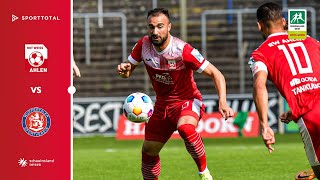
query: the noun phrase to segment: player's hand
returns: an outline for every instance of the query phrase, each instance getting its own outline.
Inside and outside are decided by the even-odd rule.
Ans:
[[[129,76],[129,72],[131,69],[131,64],[129,63],[122,63],[120,64],[119,64],[117,69],[120,76],[123,77],[127,77]]]
[[[292,121],[292,113],[290,110],[284,113],[279,116],[281,122],[288,124],[288,123]]]
[[[220,104],[218,109],[223,118],[226,120],[230,117],[233,117],[234,116],[234,112],[233,111],[228,105],[224,104],[221,105]]]
[[[268,126],[266,127],[262,127],[262,136],[264,143],[268,149],[269,153],[272,153],[274,149],[272,146],[274,143],[275,145],[275,139],[273,130]]]
[[[73,64],[73,76],[76,77],[81,77],[81,74],[79,68],[78,69],[77,65]]]

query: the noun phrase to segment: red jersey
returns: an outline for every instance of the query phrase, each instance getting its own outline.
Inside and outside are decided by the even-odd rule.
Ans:
[[[177,101],[196,98],[202,101],[202,97],[197,87],[193,77],[193,71],[201,72],[210,64],[207,60],[203,58],[199,51],[195,49],[190,45],[183,41],[175,37],[171,36],[169,45],[161,52],[158,52],[154,47],[147,35],[140,39],[134,47],[128,59],[132,64],[136,65],[143,61],[151,81],[157,97],[157,101],[166,102]]]
[[[287,33],[276,33],[271,35],[270,35],[264,43],[252,53],[249,63],[253,74],[261,70],[265,70],[268,74],[268,79],[273,82],[281,94],[286,99],[291,110],[293,118],[296,120],[304,114],[312,109],[314,105],[320,98],[320,43],[314,39],[308,36],[305,40],[297,40],[289,39]]]

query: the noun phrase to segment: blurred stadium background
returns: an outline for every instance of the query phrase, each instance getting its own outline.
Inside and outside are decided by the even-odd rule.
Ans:
[[[180,37],[184,39],[200,51],[202,51],[201,38],[201,16],[207,10],[256,9],[258,5],[269,1],[261,0],[181,0],[186,2],[186,23],[182,24],[181,17],[180,0],[119,0],[115,1],[99,0],[74,0],[74,27],[73,31],[74,35],[74,53],[75,61],[79,64],[83,77],[74,82],[77,89],[76,97],[103,97],[124,96],[128,94],[128,88],[130,92],[139,91],[143,91],[150,95],[154,95],[151,85],[144,77],[144,67],[140,66],[137,70],[134,77],[129,79],[123,79],[118,77],[115,73],[115,66],[128,57],[122,57],[122,51],[121,18],[113,17],[106,17],[101,20],[96,17],[90,17],[87,13],[93,13],[98,16],[101,13],[118,13],[122,15],[126,18],[126,47],[125,51],[127,56],[139,38],[146,34],[146,14],[148,10],[156,6],[168,8],[170,13],[173,27],[171,33],[175,36]],[[222,71],[226,78],[228,93],[250,93],[252,84],[251,76],[247,67],[248,56],[262,41],[261,35],[257,30],[255,13],[242,13],[242,31],[241,35],[243,39],[240,47],[238,45],[238,24],[237,14],[207,15],[207,34],[206,38],[207,44],[207,59],[213,63]],[[319,13],[319,1],[313,0],[279,0],[274,2],[281,4],[286,1],[289,8],[304,7],[313,7],[318,17]],[[196,75],[197,85],[203,94],[214,94],[212,84],[208,83],[208,78]],[[245,76],[244,81],[240,80],[239,69],[240,61],[238,52],[239,48],[243,49],[243,56]],[[311,34],[311,15],[308,10],[308,34]],[[86,18],[77,18],[79,14],[88,15],[87,23],[88,27],[85,26],[86,22]],[[186,36],[180,28],[182,25],[185,26]],[[102,8],[98,8],[99,1],[102,1]],[[86,30],[89,31],[89,36],[86,40]],[[315,29],[319,32],[319,24]],[[276,92],[272,87],[270,92]],[[86,50],[86,45],[91,48]],[[89,56],[85,56],[88,50]],[[319,17],[316,21],[320,21]]]
[[[148,10],[157,7],[164,7],[170,10],[172,27],[171,34],[185,40],[198,50],[224,74],[227,85],[228,101],[236,112],[255,112],[251,94],[252,90],[252,77],[247,63],[250,53],[264,41],[257,29],[255,12],[258,6],[269,1],[263,0],[121,0],[114,1],[105,0],[73,0],[73,50],[74,58],[81,71],[82,77],[74,79],[74,85],[78,91],[74,94],[74,136],[79,138],[74,139],[74,175],[75,179],[141,179],[139,163],[141,140],[128,141],[124,140],[115,142],[114,138],[119,139],[141,139],[143,132],[143,126],[137,125],[129,125],[122,119],[122,103],[126,96],[133,92],[143,92],[153,97],[154,93],[142,63],[135,71],[132,77],[128,79],[121,79],[117,74],[115,66],[126,59],[135,43],[146,34],[146,16]],[[281,159],[282,154],[275,155],[270,163],[275,168],[271,171],[263,171],[259,175],[245,178],[236,178],[237,174],[225,177],[228,171],[221,171],[218,179],[254,179],[260,177],[259,179],[293,179],[292,173],[308,166],[303,150],[303,146],[297,134],[297,128],[295,124],[284,125],[278,122],[277,116],[288,108],[286,103],[278,94],[271,82],[268,86],[269,92],[269,118],[270,124],[275,131],[281,134],[287,134],[290,140],[294,139],[298,143],[289,145],[288,152],[293,147],[297,147],[295,154],[301,155],[294,166],[290,166],[283,176],[263,176],[264,173],[271,173],[280,174],[282,169],[290,163],[289,159]],[[110,170],[110,166],[105,166],[106,162],[120,162],[107,158],[111,156],[104,151],[111,145],[120,144],[118,149],[122,148],[123,156],[130,155],[130,149],[126,150],[126,144],[139,147],[133,150],[136,157],[131,162],[135,164],[134,168],[130,167],[134,176],[123,176],[117,178],[118,170]],[[318,0],[274,0],[285,8],[306,8],[308,13],[308,34],[319,39],[320,21],[320,5]],[[242,134],[236,125],[231,127],[236,118],[229,120],[228,124],[222,121],[215,121],[219,118],[215,116],[208,119],[202,128],[207,137],[212,138],[237,137],[241,135],[245,136],[256,127],[252,124],[243,128],[247,131]],[[204,96],[207,114],[215,112],[217,108],[216,103],[217,98],[211,80],[195,72],[195,79],[198,87]],[[241,142],[249,142],[240,145],[247,147],[257,142],[252,151],[253,155],[256,149],[263,151],[264,146],[262,140],[255,140],[259,133],[252,135],[253,142],[239,138]],[[216,143],[223,148],[229,141],[232,145],[236,140],[224,139],[216,141],[208,139],[209,147],[211,142]],[[81,172],[90,167],[90,163],[94,163],[95,170],[91,170],[96,176]],[[226,161],[227,157],[212,157],[212,160],[224,165],[221,161]],[[244,166],[255,159],[249,155],[249,159],[236,166]],[[257,123],[257,118],[247,114],[245,119]],[[102,156],[87,158],[88,154],[96,154],[99,150]],[[111,136],[102,140],[91,135]],[[283,143],[287,140],[286,135],[281,135]],[[246,157],[240,154],[239,164]],[[118,136],[120,123],[124,126]],[[264,168],[261,162],[256,171]],[[236,169],[245,175],[246,170]],[[178,151],[185,151],[181,144]],[[225,162],[232,168],[232,162]],[[185,158],[192,163],[187,154]],[[217,149],[213,148],[212,153],[216,153]],[[118,168],[122,167],[123,163],[119,163]],[[181,179],[189,179],[189,175]],[[273,161],[281,162],[280,165]],[[129,128],[131,132],[125,132]],[[284,16],[288,16],[285,11]],[[102,166],[99,171],[98,166]]]

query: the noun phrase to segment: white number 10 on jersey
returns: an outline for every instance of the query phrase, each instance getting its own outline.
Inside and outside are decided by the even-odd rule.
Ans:
[[[306,49],[306,48],[302,42],[295,42],[297,43],[288,44],[288,46],[292,54],[298,69],[299,74],[313,73],[312,67],[311,63],[310,58]],[[280,45],[279,44],[278,49],[283,51],[287,60],[291,71],[293,76],[297,75],[297,72],[292,59],[290,55],[288,50],[285,45]],[[306,61],[307,67],[302,67],[299,57],[295,49],[296,48],[301,48],[302,51]]]

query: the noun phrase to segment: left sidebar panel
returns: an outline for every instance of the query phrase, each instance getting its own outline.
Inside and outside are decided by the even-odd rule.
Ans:
[[[0,179],[7,180],[27,180],[36,179],[59,180],[72,180],[71,173],[71,117],[71,96],[67,90],[71,82],[71,8],[71,1],[59,0],[54,1],[32,0],[0,0],[0,7],[0,114],[1,118],[0,135],[1,144],[0,153]]]

